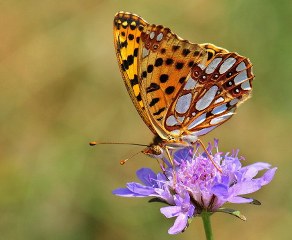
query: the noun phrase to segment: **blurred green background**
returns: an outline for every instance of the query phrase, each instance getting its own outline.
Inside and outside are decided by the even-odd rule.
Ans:
[[[169,236],[167,231],[174,221],[166,219],[159,212],[160,204],[148,204],[146,199],[127,199],[111,195],[112,190],[136,179],[135,171],[144,165],[159,170],[155,161],[141,154],[130,161],[124,166],[119,166],[119,161],[142,149],[134,146],[99,146],[91,149],[87,142],[94,140],[150,143],[152,135],[135,110],[124,86],[115,57],[112,33],[112,21],[116,12],[122,10],[137,13],[150,22],[167,26],[183,38],[199,43],[210,42],[249,57],[254,65],[255,78],[253,97],[240,107],[232,119],[202,139],[206,142],[219,137],[222,152],[239,148],[247,163],[266,161],[279,168],[272,183],[252,196],[264,203],[260,207],[251,205],[231,206],[240,210],[249,219],[245,222],[223,214],[215,214],[212,218],[216,239],[291,239],[292,205],[291,112],[292,108],[291,91],[292,87],[291,74],[292,37],[291,26],[292,1],[262,1],[242,0],[208,1],[179,1],[153,0],[143,1],[83,0],[57,1],[53,0],[31,1],[9,0],[0,2],[0,105],[0,239],[121,239],[204,239],[202,221],[197,217],[184,234]]]

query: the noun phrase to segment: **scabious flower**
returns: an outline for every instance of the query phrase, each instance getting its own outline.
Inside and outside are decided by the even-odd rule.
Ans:
[[[169,234],[176,234],[184,231],[193,217],[202,215],[206,213],[210,214],[219,211],[228,213],[244,219],[244,218],[238,211],[221,208],[226,202],[235,203],[251,203],[260,204],[256,200],[242,196],[243,195],[252,193],[258,190],[263,186],[267,184],[273,179],[276,168],[271,168],[270,164],[261,162],[256,163],[246,166],[242,166],[242,162],[244,158],[238,156],[238,150],[231,153],[223,153],[218,151],[218,140],[215,140],[213,145],[209,144],[207,150],[209,157],[205,152],[199,153],[198,148],[187,147],[176,151],[172,155],[175,167],[168,163],[166,168],[160,173],[154,173],[150,168],[143,168],[137,171],[137,176],[142,183],[131,182],[126,184],[126,188],[120,188],[113,191],[113,194],[124,197],[152,197],[154,200],[166,203],[168,206],[159,209],[163,215],[168,218],[176,217],[174,224],[169,230]],[[260,177],[256,177],[261,170],[266,170]],[[212,158],[213,162],[209,159]]]

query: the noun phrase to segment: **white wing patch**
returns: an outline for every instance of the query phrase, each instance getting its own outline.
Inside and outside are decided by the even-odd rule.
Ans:
[[[212,127],[205,128],[200,130],[196,132],[193,133],[198,137],[202,135],[204,135],[211,131],[216,127],[218,126],[210,126]]]
[[[228,58],[227,58],[220,67],[219,69],[219,73],[222,74],[229,70],[235,63],[236,61],[236,59],[232,57]]]
[[[241,84],[241,88],[244,90],[251,90],[251,87],[249,81],[246,81]]]
[[[149,55],[149,53],[150,51],[144,47],[142,51],[142,58],[144,58]]]
[[[232,109],[227,113],[218,117],[212,119],[210,122],[211,125],[216,125],[225,121],[228,119],[234,114],[235,108]]]
[[[162,40],[163,38],[163,33],[159,33],[156,38],[156,39],[158,42]]]
[[[197,84],[197,81],[196,81],[190,77],[184,87],[184,90],[189,90],[194,89]]]
[[[224,101],[224,98],[223,97],[219,97],[219,98],[215,100],[214,104],[216,104]]]
[[[213,73],[219,64],[222,60],[222,58],[215,58],[207,67],[205,71],[205,73],[209,74]]]
[[[176,112],[181,114],[186,113],[190,106],[192,99],[192,94],[190,93],[184,95],[179,97],[177,101],[176,106],[175,108]]]
[[[197,118],[195,119],[189,124],[188,129],[189,130],[190,130],[194,127],[200,124],[204,121],[205,121],[206,117],[206,113],[203,114]]]
[[[211,113],[215,115],[219,114],[227,110],[227,105],[225,104],[221,104],[223,105],[220,105],[214,108]]]
[[[242,62],[236,67],[236,71],[240,72],[241,71],[245,69],[246,69],[246,64],[243,62]]]
[[[199,111],[203,110],[208,107],[211,103],[213,101],[218,89],[218,86],[214,85],[213,85],[197,102],[195,108]]]
[[[234,98],[236,99],[232,99],[230,102],[231,107],[232,106],[238,103],[239,101],[239,99],[238,98]]]
[[[234,78],[234,81],[235,85],[238,85],[244,81],[248,79],[247,72],[245,71],[241,72]]]
[[[178,124],[177,119],[173,116],[175,115],[173,115],[169,116],[166,120],[166,125],[169,126],[174,126]]]

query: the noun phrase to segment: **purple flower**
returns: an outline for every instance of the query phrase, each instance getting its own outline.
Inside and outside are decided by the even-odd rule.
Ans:
[[[190,199],[190,195],[188,194],[185,195],[184,198],[177,194],[175,195],[174,196],[174,201],[175,205],[161,208],[160,211],[164,216],[168,218],[177,217],[173,226],[169,229],[168,233],[171,234],[176,234],[181,232],[186,228],[188,221],[188,219],[193,217],[195,209],[195,206],[191,203]]]
[[[194,217],[199,215],[203,212],[212,212],[221,211],[233,214],[229,209],[225,211],[221,208],[226,202],[235,203],[248,203],[255,202],[255,199],[244,197],[242,195],[253,193],[270,182],[273,178],[277,168],[270,168],[270,164],[259,162],[243,167],[241,163],[243,158],[238,157],[238,151],[233,151],[231,155],[228,153],[224,154],[218,151],[218,140],[215,140],[214,145],[209,144],[207,150],[213,161],[212,162],[207,154],[198,152],[198,147],[194,150],[190,146],[176,151],[172,156],[175,163],[175,168],[169,167],[165,169],[163,173],[155,174],[151,169],[143,168],[137,171],[137,175],[142,184],[133,182],[126,185],[126,188],[115,189],[113,194],[125,197],[152,197],[170,206],[160,208],[161,213],[168,218],[176,217],[175,224],[168,230],[169,234],[176,234],[182,232],[188,225],[189,220]],[[266,170],[264,174],[260,177],[256,177],[261,170]]]

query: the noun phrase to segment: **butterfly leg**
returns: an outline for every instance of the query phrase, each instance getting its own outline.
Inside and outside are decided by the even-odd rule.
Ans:
[[[205,152],[212,163],[217,170],[221,173],[222,173],[222,169],[216,164],[218,163],[215,163],[211,155],[210,155],[202,141],[199,139],[197,139],[197,141],[202,147]]]
[[[172,157],[171,156],[171,155],[167,146],[165,146],[165,151],[168,158],[172,166],[173,176],[174,180],[173,181],[174,185],[176,185],[176,177],[175,164]]]
[[[168,158],[172,166],[174,167],[174,163],[173,158],[172,158],[170,153],[168,147],[165,147],[165,151]]]

